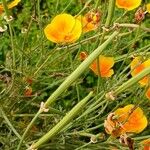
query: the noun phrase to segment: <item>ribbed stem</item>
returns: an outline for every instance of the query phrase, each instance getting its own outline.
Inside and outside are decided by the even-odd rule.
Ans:
[[[45,104],[47,107],[53,103],[55,100],[56,102],[57,97],[63,92],[78,78],[89,66],[100,54],[114,38],[118,33],[116,30],[106,41],[90,54],[87,59],[84,60],[70,76],[61,84],[58,88],[48,99]]]
[[[114,94],[117,95],[129,88],[131,86],[135,84],[139,81],[146,76],[150,74],[150,67],[149,67],[145,69],[135,76],[130,79],[119,87],[114,91]]]
[[[116,0],[109,0],[108,13],[108,15],[105,23],[105,27],[108,28],[110,26],[114,13],[115,8],[115,4]]]
[[[65,117],[58,123],[47,133],[34,144],[31,146],[33,150],[34,149],[37,148],[44,143],[60,132],[74,117],[75,119],[75,117],[83,108],[87,102],[91,97],[93,93],[94,92],[90,92],[88,95],[75,106],[73,108],[69,113],[67,113]]]
[[[118,33],[116,30],[105,42],[90,54],[87,59],[83,61],[71,75],[61,84],[47,100],[45,103],[45,107],[49,107],[52,103],[56,101],[57,99],[61,94],[63,92],[82,74],[89,66],[100,54],[107,46],[118,34]],[[39,110],[38,112],[32,120],[26,129],[18,146],[17,150],[21,150],[20,149],[22,142],[24,139],[29,130],[32,126],[38,117],[41,112]]]

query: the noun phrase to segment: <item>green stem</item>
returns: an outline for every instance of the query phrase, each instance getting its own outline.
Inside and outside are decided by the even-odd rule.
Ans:
[[[109,28],[110,25],[113,17],[115,8],[115,4],[116,0],[109,0],[108,13],[108,14],[105,24],[105,28]]]
[[[67,115],[57,124],[47,133],[34,144],[31,146],[33,150],[34,149],[37,148],[48,140],[50,139],[61,131],[74,117],[75,119],[75,117],[83,108],[87,102],[91,97],[93,94],[93,92],[90,92],[88,95],[75,106],[73,108],[68,114],[67,112]]]
[[[75,71],[71,73],[71,74],[58,88],[48,99],[45,104],[46,108],[47,107],[53,103],[55,100],[56,102],[57,97],[63,92],[78,78],[89,66],[100,54],[114,38],[118,33],[116,30],[106,41],[90,54],[87,59],[86,59],[79,65]]]
[[[150,32],[150,28],[149,28],[142,26],[141,26],[137,24],[125,23],[119,24],[121,23],[115,23],[116,26],[119,27],[134,28],[139,28],[147,32]]]
[[[70,62],[71,66],[70,64],[71,68],[71,71],[75,70],[74,69],[72,57],[72,53],[70,52],[69,51],[69,56]],[[80,96],[78,84],[76,82],[75,86],[77,95],[78,101],[80,101]],[[68,50],[69,50],[69,49],[68,48]]]
[[[88,0],[85,4],[83,8],[84,9],[80,9],[82,10],[75,16],[79,16],[88,6],[90,4],[92,0]]]
[[[35,121],[41,112],[40,113],[40,109],[38,112],[34,117],[27,127],[23,135],[22,136],[17,148],[17,150],[20,150],[22,143],[23,142],[26,135],[29,130],[32,126]]]
[[[130,79],[119,87],[114,91],[114,94],[117,95],[122,92],[129,88],[131,86],[135,84],[144,77],[150,74],[150,67],[149,67],[145,69],[135,76]]]
[[[101,106],[106,103],[106,100],[105,100],[101,102],[95,106],[90,109],[87,109],[78,119],[82,118],[84,116],[89,114]]]
[[[105,24],[105,27],[106,29],[109,28],[110,24],[111,24],[115,9],[115,4],[116,0],[109,0],[108,13]],[[103,32],[101,39],[101,43],[100,44],[103,42],[105,35],[107,31],[104,29]]]
[[[14,114],[10,116],[14,117],[34,117],[36,115],[34,114]],[[54,114],[40,114],[39,117],[50,117],[54,116]]]
[[[3,7],[6,14],[7,18],[9,18],[9,10],[8,9],[6,0],[2,0]]]
[[[150,135],[145,135],[147,136],[136,137],[132,139],[136,140],[142,140],[149,139],[150,137]]]
[[[99,5],[101,1],[102,0],[98,0],[96,1],[95,10],[97,10]]]
[[[9,24],[9,28],[11,39],[11,45],[12,49],[13,61],[13,69],[16,69],[16,65],[15,56],[15,50],[14,43],[13,38],[14,40],[13,35],[12,28],[10,22]]]
[[[11,39],[12,50],[13,58],[13,70],[15,67],[15,52],[14,48],[13,35],[12,28],[10,22],[8,21],[9,28]],[[6,12],[6,16],[9,20],[10,17],[8,8],[6,0],[2,0],[2,3],[4,8],[5,14]]]
[[[69,135],[76,135],[84,132],[88,132],[88,133],[93,131],[94,130],[99,129],[104,126],[104,123],[103,123],[101,124],[100,124],[91,128],[85,129],[87,130],[76,131],[66,134]]]
[[[20,135],[13,126],[6,115],[2,108],[0,106],[0,109],[1,113],[7,124],[13,132],[18,138],[19,139],[21,139],[21,136]],[[28,149],[29,145],[25,144]]]
[[[133,58],[133,56],[141,56],[139,55],[144,56],[148,56],[150,54],[149,49],[150,51],[150,44],[146,45],[146,46],[141,48],[135,52],[136,51],[129,53],[131,54],[125,54],[118,56],[114,58],[115,60],[115,62],[123,61],[124,59],[129,58]]]
[[[105,36],[105,35],[107,31],[106,30],[108,28],[109,28],[110,25],[114,14],[115,8],[115,1],[117,0],[109,0],[108,10],[108,14],[106,19],[105,26],[105,27],[103,28],[107,28],[106,29],[104,29],[103,30],[102,36],[101,37],[100,44],[103,43]],[[97,88],[97,93],[99,93],[100,80],[100,76],[98,79]],[[97,60],[97,65],[98,73],[100,74],[99,57]]]
[[[106,41],[90,54],[87,59],[84,60],[70,76],[57,88],[47,100],[45,104],[45,107],[47,107],[57,100],[58,96],[60,96],[62,92],[63,92],[82,74],[89,66],[100,54],[115,37],[116,35],[117,37],[118,33],[116,30]],[[41,112],[39,110],[38,112],[32,120],[26,129],[18,146],[17,150],[21,150],[20,149],[22,142],[24,139],[29,130],[32,126],[35,121],[38,117],[38,116]]]

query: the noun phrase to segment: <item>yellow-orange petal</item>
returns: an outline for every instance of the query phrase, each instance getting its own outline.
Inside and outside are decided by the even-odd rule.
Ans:
[[[150,88],[148,88],[148,90],[146,92],[146,96],[149,100],[150,98]]]
[[[10,9],[18,5],[18,3],[22,0],[15,0],[13,1],[9,3],[8,3],[7,7],[8,5],[8,9]],[[0,5],[0,15],[4,10],[3,5]]]
[[[114,74],[114,70],[113,69],[109,69],[111,70],[108,70],[108,72],[106,72],[103,74],[101,74],[101,77],[107,77],[107,78],[112,76]]]
[[[3,11],[4,10],[2,5],[0,5],[0,15]]]
[[[51,23],[55,28],[56,29],[60,32],[61,32],[66,35],[72,33],[77,30],[81,35],[81,25],[80,21],[76,19],[72,16],[69,14],[59,14],[61,15],[57,15],[51,22]]]
[[[90,65],[90,69],[97,75],[101,74],[99,75],[102,77],[111,77],[114,73],[114,72],[111,68],[113,67],[114,63],[114,58],[112,57],[107,57],[100,55],[99,58],[99,68],[98,70],[97,60],[96,60]],[[100,74],[99,72],[100,70]]]
[[[76,41],[80,36],[82,31],[81,22],[69,14],[62,14],[58,15],[53,19],[49,25],[48,24],[44,30],[44,32],[47,38],[48,39],[53,42],[58,43],[70,43]]]
[[[145,77],[139,81],[140,85],[143,86],[147,85],[149,82],[149,77],[147,76]]]
[[[90,25],[88,21],[87,21],[85,16],[82,16],[80,15],[75,18],[77,19],[81,22],[82,26],[82,29],[83,33],[89,32],[89,31],[93,30],[93,25]]]
[[[146,10],[149,14],[150,12],[150,4],[149,2],[146,6]]]
[[[150,59],[149,59],[144,62],[143,63],[145,67],[146,69],[146,67],[150,67]]]
[[[106,57],[101,55],[99,58],[100,68],[100,72],[102,77],[109,77],[114,73],[112,69],[111,68],[113,67],[114,63],[114,58],[112,57]]]
[[[143,131],[147,126],[148,122],[146,117],[143,113],[142,109],[140,108],[139,107],[133,110],[132,109],[134,108],[134,105],[130,104],[122,108],[117,109],[115,112],[115,114],[119,116],[118,121],[122,123],[123,127],[122,125],[123,130],[125,130],[127,132],[139,133]],[[134,111],[131,114],[129,113],[132,111]],[[136,121],[136,125],[135,123]]]
[[[73,16],[69,14],[67,14],[63,13],[65,14],[60,14],[54,17],[52,21],[51,22],[52,25],[56,27],[55,28],[60,32],[65,33],[67,34],[71,32],[75,24],[75,20]]]
[[[85,33],[96,29],[97,27],[92,23],[87,23],[83,29],[84,34]]]
[[[82,30],[82,26],[80,21],[76,19],[75,18],[75,23],[72,29],[70,34],[71,36],[71,38],[67,41],[70,42],[75,42],[78,38],[79,40],[80,35],[81,37]]]
[[[52,24],[48,24],[45,28],[44,31],[45,35],[47,38],[49,40],[55,43],[63,43],[64,41],[64,35],[62,34],[57,30],[55,28]]]
[[[123,9],[130,11],[128,10],[132,10],[140,6],[140,5],[142,1],[143,0],[116,0],[116,4],[118,8],[125,8]]]
[[[98,72],[100,71],[97,66],[97,60],[96,60],[90,65],[90,69],[97,75],[101,74]]]
[[[97,28],[99,25],[101,15],[100,12],[89,12],[83,16],[79,15],[81,16],[77,16],[77,18],[82,24],[83,33],[84,33],[97,29]]]
[[[8,4],[8,7],[9,9],[14,7],[18,5],[18,3],[22,0],[16,0],[12,1],[12,2]]]
[[[131,68],[132,71],[134,69],[142,63],[141,61],[141,57],[135,57],[130,64]]]
[[[130,65],[131,69],[131,75],[134,76],[136,75],[145,69],[145,68],[150,67],[150,59],[149,59],[146,61],[142,63],[141,58],[142,57],[135,57],[132,61]],[[149,81],[149,77],[147,76],[145,77],[141,80],[139,82],[142,86],[147,85]]]
[[[150,137],[149,139],[143,140],[141,143],[144,148],[144,150],[150,150]]]

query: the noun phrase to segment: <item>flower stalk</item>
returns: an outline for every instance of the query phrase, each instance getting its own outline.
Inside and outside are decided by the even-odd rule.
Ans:
[[[55,100],[56,102],[57,97],[63,92],[78,78],[89,66],[100,54],[107,46],[118,34],[118,33],[116,30],[107,40],[88,56],[87,59],[86,59],[79,65],[75,71],[71,73],[71,74],[58,88],[48,99],[45,104],[46,107],[50,106]]]
[[[150,74],[150,67],[149,67],[145,69],[130,79],[119,87],[114,91],[114,94],[117,95],[129,88],[131,86],[135,84],[139,81],[146,76]]]
[[[115,8],[115,4],[116,0],[109,0],[108,14],[105,24],[105,28],[108,28],[110,26],[114,13]]]
[[[48,140],[50,139],[61,131],[74,117],[75,119],[75,117],[83,108],[89,99],[92,97],[93,93],[94,92],[90,92],[88,95],[75,106],[73,108],[69,113],[67,113],[65,117],[57,124],[47,133],[42,137],[34,144],[30,147],[33,149],[37,148]]]
[[[81,75],[89,66],[101,53],[113,39],[117,36],[119,32],[118,31],[114,31],[114,33],[101,45],[90,54],[87,59],[83,61],[71,75],[67,77],[67,79],[57,88],[47,100],[45,103],[45,107],[49,107],[52,103],[56,101],[57,99],[61,94],[62,93]],[[39,110],[32,120],[29,124],[25,131],[19,144],[17,150],[20,150],[20,148],[25,137],[29,130],[32,126],[38,117],[42,112]]]
[[[112,21],[113,16],[114,14],[115,8],[115,4],[116,0],[109,0],[108,13],[106,20],[105,25],[103,28],[103,33],[101,39],[100,44],[103,42],[106,32],[109,31],[109,27]]]

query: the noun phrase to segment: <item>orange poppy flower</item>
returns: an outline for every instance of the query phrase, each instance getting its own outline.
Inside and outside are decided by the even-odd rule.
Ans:
[[[141,143],[143,147],[144,145],[144,150],[150,150],[150,139],[145,139],[147,140],[143,140]]]
[[[136,75],[145,69],[145,68],[150,67],[150,59],[149,59],[146,61],[142,62],[141,57],[135,57],[132,61],[130,65],[131,67],[131,71],[132,69],[131,75],[134,76]],[[146,76],[141,80],[138,82],[143,86],[148,84],[149,82],[149,78],[150,77]]]
[[[146,6],[146,10],[149,14],[150,12],[150,4],[149,2]]]
[[[100,21],[101,14],[98,12],[91,12],[87,13],[85,16],[81,16],[81,15],[76,18],[80,21],[81,21],[82,25],[82,27],[83,33],[84,33],[97,29],[99,25]]]
[[[128,10],[132,10],[138,7],[139,7],[140,3],[141,5],[142,0],[116,0],[116,4],[118,8],[125,8],[123,9],[130,11]]]
[[[139,133],[143,131],[146,127],[148,123],[146,116],[144,115],[142,109],[138,107],[134,109],[135,106],[131,104],[128,105],[122,108],[119,108],[113,113],[115,117],[114,119],[109,119],[107,116],[107,119],[104,124],[106,131],[109,134],[113,134],[111,135],[117,137],[125,133]]]
[[[8,9],[10,9],[18,5],[18,3],[22,0],[15,0],[7,4]],[[0,12],[1,14],[4,10],[4,9],[3,5],[0,5]]]
[[[149,100],[150,98],[150,88],[148,88],[148,90],[146,92],[146,96]]]
[[[99,68],[98,70],[97,60],[93,61],[94,62],[90,65],[90,69],[97,75],[101,74],[99,75],[102,77],[111,77],[114,73],[113,69],[110,69],[113,67],[114,63],[114,58],[112,57],[106,57],[102,55],[100,55],[99,58]],[[80,55],[80,59],[83,60],[87,58],[88,54],[85,52],[81,52]]]
[[[69,14],[61,14],[54,17],[54,19],[50,22],[52,23],[48,24],[44,30],[45,36],[46,34],[47,39],[55,43],[71,43],[76,41],[80,37],[82,30],[81,22],[80,21]]]

